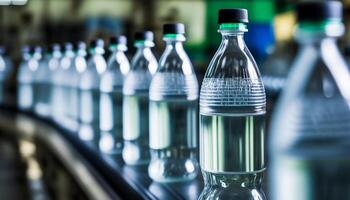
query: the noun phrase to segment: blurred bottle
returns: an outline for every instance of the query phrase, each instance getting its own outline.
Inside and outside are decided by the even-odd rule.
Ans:
[[[125,53],[127,49],[127,40],[125,36],[120,36],[118,37],[112,37],[110,41],[109,48],[112,53],[108,60],[108,65],[107,69],[103,74],[101,78],[100,89],[101,93],[100,106],[100,122],[101,136],[99,145],[101,150],[106,153],[121,153],[123,145],[122,128],[123,118],[122,101],[123,97],[122,90],[124,82],[124,78],[130,69],[130,65]]]
[[[22,62],[20,63],[19,70],[17,78],[18,90],[17,99],[18,97],[18,107],[21,109],[28,110],[32,107],[33,103],[33,89],[32,85],[34,77],[34,72],[33,67],[35,70],[35,67],[29,65],[29,61],[30,61],[33,55],[34,51],[28,46],[24,46],[22,49]]]
[[[6,56],[5,52],[6,50],[4,46],[0,46],[0,103],[5,103],[5,101],[7,98],[7,85],[11,74],[13,69],[12,66],[12,62],[10,58]]]
[[[278,95],[284,87],[290,68],[291,63],[293,58],[295,54],[293,50],[295,49],[292,42],[284,41],[279,41],[276,45],[273,51],[264,63],[262,67],[262,71],[261,71],[263,78],[264,85],[267,93],[269,97],[277,97]]]
[[[72,49],[72,44],[70,43],[66,43],[64,49],[63,55],[61,59],[60,58],[60,63],[58,68],[54,77],[55,86],[54,101],[54,117],[55,121],[59,122],[61,125],[66,126],[68,121],[68,114],[71,108],[71,103],[69,93],[69,87],[71,79],[70,76],[70,68],[71,68],[73,64],[72,60],[74,56],[74,53]]]
[[[50,93],[51,117],[55,118],[58,116],[59,110],[58,112],[58,108],[56,105],[59,103],[57,97],[57,93],[59,92],[59,88],[55,86],[59,85],[58,80],[58,72],[60,69],[60,61],[62,56],[60,44],[54,44],[49,47],[49,49],[48,62],[47,62],[49,70],[50,70],[50,83],[51,91]]]
[[[69,84],[69,95],[71,103],[70,104],[70,108],[68,113],[68,117],[70,125],[70,128],[75,131],[77,131],[79,127],[79,110],[80,104],[79,106],[80,96],[79,98],[80,92],[80,77],[82,73],[86,68],[87,67],[87,63],[85,58],[87,54],[86,49],[86,44],[83,42],[78,42],[73,46],[74,56],[72,60],[72,66],[68,72],[69,72],[70,81]]]
[[[126,76],[123,88],[123,131],[124,147],[122,152],[125,163],[131,165],[137,165],[149,163],[150,154],[149,156],[149,96],[148,98],[149,90],[149,86],[153,75],[157,69],[157,61],[151,50],[154,45],[153,40],[153,33],[149,31],[139,32],[135,34],[135,45],[137,51],[132,60],[130,72]]]
[[[158,69],[151,82],[149,95],[150,99],[150,126],[149,132],[150,136],[151,160],[148,170],[149,176],[154,180],[160,182],[172,182],[189,180],[195,178],[198,172],[197,152],[198,118],[198,82],[192,64],[183,47],[183,43],[186,39],[184,35],[185,31],[184,24],[165,24],[163,27],[163,39],[166,43],[166,48],[160,60]]]
[[[38,115],[37,109],[37,105],[39,105],[40,107],[41,101],[46,97],[42,97],[41,94],[44,94],[45,91],[41,91],[45,89],[46,88],[41,88],[42,85],[40,83],[45,81],[42,75],[41,75],[43,71],[45,71],[46,70],[40,68],[44,68],[44,66],[42,62],[42,48],[38,46],[33,49],[32,50],[32,56],[29,60],[28,63],[29,69],[30,69],[32,73],[31,75],[32,79],[32,83],[31,83],[33,99],[31,110],[37,113]],[[40,74],[39,72],[40,69]]]
[[[258,68],[243,39],[244,33],[247,32],[248,14],[246,9],[220,9],[218,22],[220,26],[219,31],[222,36],[222,41],[220,46],[210,63],[203,81],[200,96],[200,163],[205,183],[204,189],[199,199],[266,199],[262,187],[263,174],[265,170],[264,145],[265,125],[264,119],[265,117],[266,101],[265,92]]]
[[[100,89],[99,91],[100,83],[100,77],[102,73],[106,70],[107,66],[106,62],[103,56],[104,52],[104,43],[102,39],[93,40],[90,44],[90,52],[91,56],[88,61],[86,69],[81,73],[80,80],[80,92],[79,99],[80,97],[79,106],[80,106],[79,113],[80,122],[81,122],[79,130],[79,137],[84,140],[91,142],[95,145],[95,142],[97,142],[99,135],[99,113]]]
[[[341,22],[342,16],[342,4],[338,1],[329,1],[325,2],[307,2],[301,3],[297,6],[298,20],[298,26],[295,36],[300,45],[299,51],[293,63],[290,74],[272,120],[269,150],[270,156],[270,177],[271,199],[276,200],[325,200],[350,199],[350,160],[349,156],[350,150],[350,110],[349,106],[350,96],[349,91],[350,79],[349,70],[337,46],[336,39],[344,33],[344,27]]]
[[[42,48],[40,47],[36,47],[35,50],[34,56],[37,60],[38,64],[38,67],[35,74],[34,75],[34,81],[33,85],[34,89],[34,111],[39,115],[46,117],[50,116],[51,111],[50,110],[50,92],[51,94],[50,87],[51,75],[50,70],[46,61],[43,55]]]

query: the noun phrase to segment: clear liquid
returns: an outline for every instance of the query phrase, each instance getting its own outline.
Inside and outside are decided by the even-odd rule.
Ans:
[[[148,171],[151,178],[159,182],[169,182],[187,180],[195,178],[198,171],[197,153],[198,123],[198,100],[187,101],[189,100],[178,99],[180,100],[158,101],[150,101],[150,146],[152,159]]]
[[[30,109],[32,107],[33,103],[33,88],[32,84],[19,84],[18,95],[18,104],[19,108],[24,109]]]
[[[35,83],[34,86],[34,96],[35,112],[43,116],[49,116],[51,113],[50,108],[51,110],[51,85],[48,83]]]
[[[121,153],[123,140],[123,104],[122,106],[123,100],[123,95],[121,89],[113,92],[107,93],[101,93],[100,108],[100,130],[105,133],[104,136],[106,137],[101,137],[100,148],[102,150],[107,153]],[[113,143],[111,146],[111,140]],[[106,144],[106,147],[102,146]]]
[[[201,114],[200,117],[201,122],[200,129],[200,163],[203,170],[207,171],[220,173],[224,172],[241,173],[247,173],[264,170],[265,166],[264,149],[264,115],[241,115],[237,116],[219,115],[205,115]]]
[[[69,88],[64,86],[58,85],[60,86],[56,86],[53,88],[52,99],[52,106],[53,116],[56,121],[64,125],[67,121],[68,117],[68,114],[67,114],[70,107],[69,104],[70,104],[69,93]]]
[[[80,90],[80,96],[79,94],[80,99],[79,103],[80,105],[79,114],[80,124],[81,122],[79,133],[80,138],[84,140],[96,140],[97,137],[98,139],[99,129],[99,110],[100,92],[97,88],[93,90]]]
[[[124,143],[123,154],[123,158],[126,164],[132,165],[136,165],[145,164],[149,162],[150,155],[149,154],[149,104],[148,93],[140,95],[124,95],[123,100],[123,135]]]
[[[70,102],[69,103],[69,109],[67,113],[69,120],[75,123],[78,123],[79,115],[79,92],[78,88],[73,87],[69,87],[68,89]]]

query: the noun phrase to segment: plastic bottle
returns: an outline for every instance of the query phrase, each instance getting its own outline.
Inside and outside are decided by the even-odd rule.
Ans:
[[[117,37],[112,37],[110,40],[109,47],[111,54],[108,60],[108,66],[106,71],[102,74],[100,86],[101,95],[100,104],[100,124],[101,136],[99,144],[100,150],[106,153],[117,154],[122,152],[123,142],[123,131],[122,127],[123,119],[122,101],[123,97],[122,91],[124,82],[124,78],[130,69],[130,65],[125,53],[127,49],[127,40],[125,36],[121,36]]]
[[[24,110],[28,110],[32,107],[33,103],[33,87],[32,89],[33,74],[32,70],[29,67],[29,60],[31,59],[32,55],[32,51],[29,46],[24,46],[22,49],[22,62],[20,63],[19,70],[17,78],[18,90],[17,96],[18,106],[19,108]]]
[[[34,75],[34,88],[35,100],[34,111],[39,115],[46,117],[50,116],[51,113],[50,108],[51,110],[50,103],[50,93],[51,95],[50,85],[51,75],[46,58],[44,58],[41,47],[36,47],[35,50],[34,57],[36,58],[38,63],[38,67],[35,74]]]
[[[62,56],[60,44],[52,44],[49,49],[49,52],[48,67],[50,71],[50,84],[51,90],[50,97],[51,117],[53,118],[57,118],[59,113],[59,107],[58,97],[57,93],[59,93],[59,89],[58,84],[59,86],[58,72],[60,69],[60,61]]]
[[[33,100],[32,102],[31,111],[36,112],[38,115],[37,109],[37,105],[41,103],[42,99],[47,97],[44,97],[40,95],[45,93],[46,92],[41,90],[45,90],[45,88],[41,88],[41,84],[42,80],[44,83],[44,78],[40,74],[46,69],[42,70],[41,68],[44,68],[44,66],[42,62],[41,63],[42,57],[42,48],[38,46],[34,48],[33,48],[31,52],[32,55],[28,62],[28,66],[31,73],[29,74],[28,74],[31,78],[32,96]],[[40,70],[40,73],[38,73],[39,71]]]
[[[71,107],[70,93],[69,88],[71,80],[70,76],[71,72],[70,71],[73,64],[72,60],[73,60],[74,56],[73,47],[71,43],[66,43],[65,45],[63,54],[61,59],[60,60],[59,68],[56,71],[56,73],[54,77],[55,87],[55,94],[54,101],[55,99],[54,106],[55,106],[54,111],[54,119],[58,122],[65,127],[67,127],[69,122],[68,115],[70,111],[72,106]]]
[[[149,31],[139,32],[135,34],[135,40],[134,44],[137,49],[136,53],[132,59],[130,72],[126,76],[123,88],[123,133],[124,145],[122,155],[126,164],[131,165],[138,165],[147,164],[150,158],[149,149],[149,87],[153,74],[156,72],[158,63],[151,50],[154,45],[153,40],[153,33]]]
[[[91,41],[90,46],[90,52],[91,56],[88,61],[86,69],[81,73],[80,80],[80,92],[79,99],[80,97],[79,106],[80,106],[79,115],[81,122],[79,130],[79,137],[83,140],[91,142],[96,146],[99,136],[99,110],[100,92],[99,88],[100,84],[100,80],[102,73],[106,70],[107,66],[106,62],[103,56],[104,52],[104,42],[100,39],[95,40]]]
[[[86,58],[85,58],[87,54],[86,49],[86,44],[83,42],[78,42],[73,45],[74,56],[72,60],[72,66],[69,71],[70,80],[69,87],[69,95],[71,103],[70,105],[71,105],[70,109],[68,113],[68,117],[71,130],[76,131],[79,129],[79,110],[80,106],[79,103],[80,99],[79,94],[80,96],[80,90],[79,88],[80,84],[80,80],[82,72],[86,69],[87,65]]]
[[[342,4],[338,1],[326,1],[322,2],[304,2],[297,5],[298,24],[295,35],[300,47],[292,65],[290,74],[284,90],[273,115],[271,126],[269,149],[270,166],[269,170],[269,188],[271,188],[270,196],[272,200],[309,200],[314,199],[321,200],[350,199],[349,187],[350,183],[350,110],[349,106],[350,98],[350,75],[347,65],[338,48],[336,39],[344,33],[344,27],[342,23]]]
[[[197,152],[198,134],[198,82],[192,64],[183,47],[183,43],[186,39],[184,35],[185,33],[185,26],[179,23],[177,24],[165,24],[163,27],[163,39],[166,43],[166,47],[164,52],[159,61],[159,66],[151,82],[149,95],[150,101],[150,125],[149,129],[150,137],[151,161],[148,170],[149,175],[154,181],[161,182],[171,182],[191,180],[197,176],[198,170]]]
[[[10,58],[5,55],[6,51],[5,53],[6,50],[4,46],[0,46],[0,102],[4,104],[9,102],[4,102],[8,99],[7,89],[8,82],[13,69],[12,68],[12,62]]]
[[[265,170],[264,149],[265,127],[264,119],[265,117],[266,97],[264,88],[258,68],[244,41],[244,33],[248,31],[247,27],[248,19],[248,12],[244,9],[220,9],[218,21],[220,26],[219,31],[222,36],[222,41],[219,48],[212,59],[206,72],[202,85],[200,96],[200,163],[205,185],[204,189],[199,199],[266,199],[262,189],[262,184],[263,174]]]

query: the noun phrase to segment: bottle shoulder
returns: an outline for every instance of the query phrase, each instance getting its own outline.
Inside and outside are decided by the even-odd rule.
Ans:
[[[147,70],[152,74],[153,74],[157,71],[158,65],[157,59],[155,57],[151,51],[152,50],[147,50],[149,51],[138,51],[132,59],[131,64],[131,69],[136,70]]]
[[[228,45],[222,44],[217,51],[211,61],[205,74],[205,78],[245,78],[260,79],[260,73],[256,63],[253,57],[250,52],[246,46],[240,47],[232,45]]]
[[[152,74],[147,70],[132,70],[126,75],[123,87],[123,94],[128,95],[132,95],[136,93],[148,93],[150,84],[152,79]]]
[[[95,71],[99,74],[102,74],[107,68],[107,63],[103,55],[97,54],[95,54],[89,59],[87,63],[87,67],[85,71]]]
[[[250,114],[264,114],[266,107],[266,97],[264,85],[261,79],[259,70],[254,60],[245,44],[238,45],[234,42],[223,42],[220,46],[210,63],[202,83],[200,94],[200,110],[201,114],[225,113],[234,115],[235,114],[243,113]]]
[[[331,149],[337,148],[332,144],[340,144],[336,141],[344,141],[349,139],[350,123],[350,109],[345,90],[348,90],[346,85],[350,85],[349,69],[335,43],[329,44],[327,42],[316,45],[304,45],[299,51],[294,61],[284,90],[277,105],[273,116],[271,125],[272,145],[277,149],[287,149],[302,143],[308,144],[312,144],[313,147],[323,149],[325,153],[329,153]],[[324,143],[330,144],[325,148]]]
[[[110,70],[108,70],[102,74],[100,84],[100,90],[103,92],[111,92],[115,90],[116,89],[121,89],[123,86],[125,76],[119,71],[113,70],[108,69]]]
[[[198,92],[199,88],[197,78],[194,73],[185,75],[184,73],[178,72],[157,72],[154,76],[151,82],[150,87],[150,99],[157,101],[159,100],[173,98],[184,98],[190,100],[194,100],[198,98]]]

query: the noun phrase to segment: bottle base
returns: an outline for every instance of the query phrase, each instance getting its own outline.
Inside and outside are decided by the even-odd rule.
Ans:
[[[262,183],[263,171],[254,172],[248,173],[215,173],[202,170],[203,175],[205,183],[205,186],[198,200],[261,200],[266,200],[266,197],[262,189]]]
[[[162,183],[168,183],[188,181],[192,180],[197,177],[198,171],[198,163],[196,157],[195,150],[186,148],[181,149],[175,148],[177,149],[153,150],[151,150],[151,156],[152,158],[148,168],[148,173],[152,180]]]

